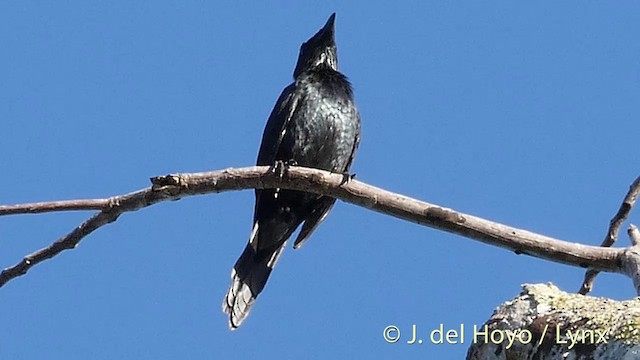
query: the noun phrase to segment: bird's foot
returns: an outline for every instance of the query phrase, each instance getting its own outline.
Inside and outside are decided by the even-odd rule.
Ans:
[[[271,165],[270,169],[271,173],[276,175],[281,181],[286,171],[286,166],[287,166],[284,161],[280,160],[276,160],[273,165]]]
[[[297,166],[297,162],[294,160],[282,161],[284,160],[276,160],[272,166],[271,165],[270,171],[274,174],[278,176],[280,180],[282,180],[287,171],[290,166]]]
[[[356,175],[355,173],[351,174],[345,171],[346,172],[341,173],[343,177],[341,182],[340,185],[344,185],[345,184],[356,177]]]

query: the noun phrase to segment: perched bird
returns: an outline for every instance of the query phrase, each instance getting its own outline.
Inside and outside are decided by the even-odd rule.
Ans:
[[[295,81],[284,89],[267,121],[257,159],[257,165],[273,166],[276,162],[325,170],[337,173],[347,173],[350,167],[360,139],[360,117],[354,102],[351,84],[337,69],[337,53],[334,28],[335,12],[317,33],[301,46],[297,64],[293,73]],[[272,270],[292,233],[302,224],[302,228],[294,244],[294,248],[300,247],[313,231],[325,218],[335,202],[333,198],[305,192],[276,189],[257,190],[255,194],[254,222],[248,244],[233,268],[231,275],[232,282],[223,302],[223,311],[229,314],[229,327],[234,329],[241,325],[248,314],[256,298],[263,289]]]

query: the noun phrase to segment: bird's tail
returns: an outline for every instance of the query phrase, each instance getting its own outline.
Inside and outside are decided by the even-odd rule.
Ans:
[[[246,247],[234,266],[231,273],[232,282],[223,302],[222,309],[224,312],[229,314],[229,326],[232,330],[240,326],[249,313],[256,298],[263,289],[272,270],[286,244],[286,240],[279,245],[270,248],[257,250],[258,228],[258,222],[256,221],[250,237],[249,243]]]

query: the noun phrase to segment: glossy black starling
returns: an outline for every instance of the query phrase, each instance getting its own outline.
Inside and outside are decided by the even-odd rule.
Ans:
[[[346,173],[349,169],[359,142],[360,132],[360,117],[354,102],[351,86],[346,77],[337,71],[337,53],[334,34],[335,14],[332,14],[323,28],[301,46],[299,57],[293,74],[295,81],[284,89],[270,115],[265,128],[256,164],[273,166],[279,160],[286,164],[322,169],[337,173]],[[294,244],[294,248],[300,247],[313,231],[325,218],[335,202],[334,198],[296,191],[276,189],[255,191],[254,223],[248,244],[231,272],[232,282],[223,303],[223,311],[229,314],[229,325],[231,329],[237,328],[247,316],[255,299],[262,290],[288,239],[302,223],[302,228]]]

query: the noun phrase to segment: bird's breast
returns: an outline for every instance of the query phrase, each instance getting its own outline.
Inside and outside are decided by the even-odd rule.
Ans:
[[[296,161],[298,165],[312,167],[337,172],[345,171],[353,152],[359,129],[359,116],[350,94],[340,94],[320,83],[307,85],[302,91],[302,95],[299,100],[298,107],[291,120],[288,133],[290,139],[284,139],[290,146],[292,159]]]

